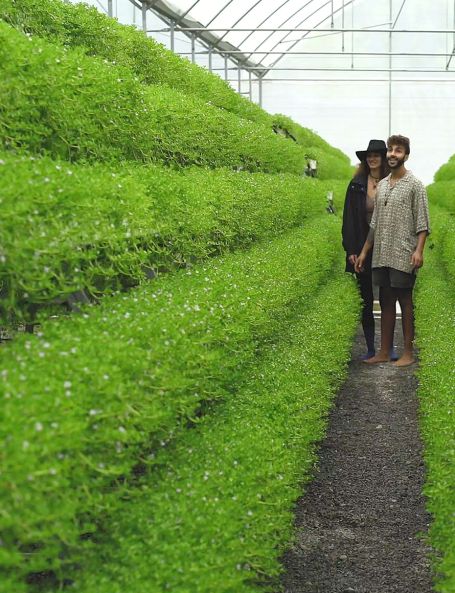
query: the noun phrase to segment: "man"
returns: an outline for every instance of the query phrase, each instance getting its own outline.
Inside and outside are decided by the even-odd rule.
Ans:
[[[409,139],[400,135],[393,135],[388,139],[386,156],[391,172],[388,176],[379,182],[374,210],[370,225],[370,231],[355,265],[356,273],[363,269],[369,250],[373,247],[372,270],[373,283],[379,286],[379,292],[381,308],[381,350],[374,356],[363,362],[371,364],[389,361],[393,338],[397,299],[401,307],[404,345],[403,355],[393,364],[399,367],[405,367],[415,362],[413,349],[414,331],[414,316],[412,295],[417,269],[423,266],[423,254],[426,238],[430,231],[427,196],[423,184],[404,166],[410,155],[410,146]]]

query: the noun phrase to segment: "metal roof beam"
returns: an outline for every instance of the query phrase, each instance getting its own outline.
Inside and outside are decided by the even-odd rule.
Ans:
[[[198,22],[193,20],[188,17],[184,17],[179,13],[168,3],[164,0],[156,0],[153,2],[146,2],[147,8],[151,10],[160,18],[169,24],[173,22],[180,26],[173,26],[173,30],[182,32],[192,39],[192,34],[196,33],[197,38],[210,47],[215,48],[222,54],[225,51],[240,50],[229,42],[220,40],[219,36],[216,35]],[[255,70],[256,63],[252,62],[246,54],[241,53],[231,58],[234,61],[242,68],[246,68],[257,76],[261,76],[262,72]]]

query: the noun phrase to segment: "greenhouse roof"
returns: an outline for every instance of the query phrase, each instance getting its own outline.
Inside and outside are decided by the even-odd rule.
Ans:
[[[451,113],[455,91],[455,6],[452,0],[330,0],[84,0],[124,23],[133,24],[176,53],[224,78],[239,92],[273,113],[284,113],[299,123],[312,129],[355,159],[355,151],[371,138],[387,137],[389,133],[398,132],[411,137],[415,145],[422,147],[434,136],[438,142],[429,155],[422,150],[413,157],[417,172],[427,183],[438,166],[454,153],[455,121]]]

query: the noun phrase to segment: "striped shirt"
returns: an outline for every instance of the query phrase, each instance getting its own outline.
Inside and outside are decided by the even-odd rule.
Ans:
[[[403,177],[397,181],[394,187],[390,186],[391,174],[379,182],[377,190],[376,203],[370,225],[374,232],[374,239],[372,267],[391,267],[410,274],[414,271],[411,261],[411,257],[417,246],[418,233],[422,231],[430,232],[427,194],[424,185],[408,170]]]

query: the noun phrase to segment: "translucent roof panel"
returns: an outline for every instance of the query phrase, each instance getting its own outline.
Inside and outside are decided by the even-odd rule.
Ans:
[[[391,133],[401,133],[411,138],[410,168],[426,183],[430,182],[436,169],[455,152],[455,118],[452,113],[455,99],[455,0],[246,0],[147,0],[145,14],[141,13],[142,2],[138,0],[83,0],[123,22],[147,29],[147,34],[185,58],[210,70],[224,79],[238,92],[263,106],[269,112],[286,114],[302,125],[311,128],[356,161],[355,151],[367,145],[370,138],[386,138]],[[199,38],[191,39],[191,31],[178,31],[183,27],[206,27],[210,31],[194,32]],[[427,148],[430,137],[433,141],[431,151]]]
[[[294,29],[308,28],[310,30],[326,23],[330,27],[335,16],[344,12],[353,0],[308,0],[304,2],[300,0],[225,0],[221,1],[207,0],[173,0],[172,5],[181,15],[198,21],[222,39],[229,42],[247,54],[253,62],[269,67],[300,38],[307,36],[310,32],[293,32]],[[259,31],[255,29],[292,29],[289,31]],[[238,31],[225,31],[234,28]]]

